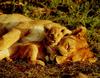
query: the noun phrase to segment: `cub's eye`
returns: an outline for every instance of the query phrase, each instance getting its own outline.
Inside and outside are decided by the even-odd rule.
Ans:
[[[48,32],[50,30],[46,28],[45,27],[45,32]]]
[[[53,34],[48,35],[51,37],[53,37]]]
[[[54,39],[54,34],[49,34],[49,38]]]

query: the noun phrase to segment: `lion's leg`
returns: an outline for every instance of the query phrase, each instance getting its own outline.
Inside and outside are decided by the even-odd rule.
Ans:
[[[32,63],[35,64],[37,59],[38,53],[38,48],[35,44],[31,44],[30,47],[31,50],[30,50],[29,54],[30,60],[28,61]]]
[[[1,51],[0,52],[0,60],[3,60],[5,57],[7,60],[8,61],[12,61],[10,58],[10,54],[8,49],[6,49]]]
[[[8,34],[3,35],[1,39],[0,40],[0,50],[2,50],[7,49],[11,46],[17,41],[19,40],[21,33],[21,31],[17,29],[12,29],[12,30],[7,33]]]
[[[13,61],[10,57],[6,57],[6,60],[10,62]]]

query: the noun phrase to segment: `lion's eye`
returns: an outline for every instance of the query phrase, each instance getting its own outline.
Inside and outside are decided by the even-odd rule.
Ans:
[[[64,29],[60,31],[62,32],[63,33],[64,33]]]
[[[66,36],[68,36],[68,34],[63,35]]]
[[[65,45],[65,49],[70,50],[70,46],[69,43]]]

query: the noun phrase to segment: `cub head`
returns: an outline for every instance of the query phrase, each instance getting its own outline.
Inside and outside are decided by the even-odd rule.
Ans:
[[[46,31],[46,35],[47,45],[49,45],[53,46],[57,45],[64,36],[68,34],[69,34],[73,33],[65,27],[55,23],[51,23],[53,24],[49,24],[48,26],[45,26]]]

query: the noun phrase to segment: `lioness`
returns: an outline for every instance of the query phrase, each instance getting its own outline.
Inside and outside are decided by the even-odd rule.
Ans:
[[[55,40],[55,41],[52,45],[52,46],[57,45],[57,44],[65,34],[70,34],[71,32],[71,31],[64,27],[63,27],[59,24],[53,23],[52,21],[46,20],[33,20],[29,18],[19,14],[3,14],[1,15],[0,16],[0,29],[1,31],[5,31],[7,30],[7,32],[1,33],[1,37],[6,34],[6,36],[7,38],[4,37],[2,41],[2,38],[0,41],[1,45],[0,46],[1,50],[0,48],[1,52],[6,52],[5,51],[5,49],[9,50],[7,51],[9,55],[10,58],[10,52],[14,53],[15,54],[12,50],[12,46],[13,46],[18,43],[22,43],[21,50],[16,52],[17,53],[16,56],[17,54],[16,58],[19,57],[23,58],[24,57],[30,57],[30,62],[31,60],[34,64],[34,59],[35,61],[39,52],[38,50],[37,52],[37,48],[38,46],[33,42],[42,42],[46,36],[47,42],[48,44],[49,42],[51,46],[52,41],[51,43],[52,39],[53,41]],[[22,51],[21,51],[24,46],[25,48],[26,44],[24,45],[23,43],[33,43],[31,44],[26,45],[28,46],[28,49],[24,48],[26,50]],[[15,29],[13,32],[12,31],[12,36],[10,33],[10,35],[7,33],[11,32],[12,29]],[[2,60],[4,58],[6,57],[2,57],[3,55],[5,53],[0,53],[3,54],[0,56]],[[34,50],[36,49],[36,52],[34,51],[33,50],[32,45],[36,46],[34,48],[35,48]],[[17,32],[15,30],[17,30],[21,33],[20,34],[16,33]],[[54,35],[54,38],[53,39],[50,36],[50,35]],[[46,34],[50,34],[49,35],[49,37],[48,38]],[[32,51],[29,51],[30,48],[32,49]],[[3,43],[6,43],[6,45],[3,45]],[[13,35],[15,33],[17,34]],[[9,40],[11,41],[6,41]],[[6,30],[4,30],[5,28]],[[13,36],[17,36],[15,37]],[[15,40],[13,39],[15,38]],[[26,51],[27,49],[28,51]],[[50,33],[47,33],[48,32]]]
[[[93,52],[90,51],[89,46],[86,39],[86,28],[81,26],[82,27],[80,27],[73,31],[73,34],[69,36],[65,36],[60,42],[58,45],[58,47],[59,51],[62,56],[58,56],[57,55],[56,60],[58,64],[64,63],[68,61],[76,62],[79,61],[89,61],[91,63],[96,61],[96,57],[95,59]]]

